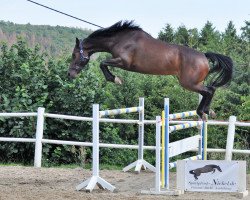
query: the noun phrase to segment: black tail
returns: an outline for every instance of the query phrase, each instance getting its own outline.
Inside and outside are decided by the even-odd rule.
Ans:
[[[217,72],[216,73],[211,82],[211,86],[215,87],[219,87],[224,85],[229,82],[232,78],[233,68],[233,62],[231,58],[223,55],[209,52],[204,55],[213,63],[213,67],[210,70],[209,74],[213,73]]]

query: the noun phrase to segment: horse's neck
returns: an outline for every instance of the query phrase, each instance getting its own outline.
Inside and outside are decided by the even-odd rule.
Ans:
[[[99,38],[101,39],[91,39],[86,41],[86,50],[91,54],[93,54],[97,52],[109,52],[110,42],[108,40],[104,38]]]

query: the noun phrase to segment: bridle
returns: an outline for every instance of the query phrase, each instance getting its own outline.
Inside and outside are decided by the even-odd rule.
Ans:
[[[89,60],[89,56],[84,56],[83,51],[83,41],[81,38],[79,42],[80,54],[80,61],[83,62],[88,61]]]

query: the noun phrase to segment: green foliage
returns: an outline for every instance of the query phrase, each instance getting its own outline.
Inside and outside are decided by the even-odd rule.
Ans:
[[[34,25],[28,24],[24,25],[16,24],[9,22],[0,21],[0,42],[3,41],[7,42],[9,44],[13,44],[17,42],[18,37],[22,37],[29,45],[31,47],[35,47],[38,43],[42,51],[46,51],[47,54],[53,56],[62,56],[62,54],[67,54],[73,49],[76,37],[84,38],[92,32],[87,29],[73,28],[58,26],[53,27],[48,25]]]
[[[96,60],[91,60],[79,77],[73,80],[68,80],[67,73],[71,50],[67,49],[67,45],[73,46],[76,35],[87,36],[81,30],[46,26],[16,25],[12,23],[0,22],[0,27],[3,33],[9,32],[24,33],[28,36],[34,30],[40,36],[53,41],[47,49],[41,45],[27,43],[25,37],[19,38],[12,46],[1,42],[0,59],[0,112],[36,112],[38,107],[46,107],[46,113],[53,113],[92,117],[92,103],[100,103],[100,110],[137,106],[139,97],[145,97],[145,119],[155,119],[155,116],[160,115],[163,107],[163,97],[170,97],[171,113],[187,110],[195,110],[198,103],[198,95],[185,90],[180,86],[177,79],[172,76],[156,76],[133,73],[115,68],[110,71],[123,79],[124,85],[116,85],[106,81],[99,67],[100,61],[111,56],[100,52]],[[241,35],[237,35],[233,23],[229,22],[225,32],[221,33],[215,30],[212,23],[207,22],[201,31],[194,29],[187,29],[184,25],[174,30],[168,23],[159,34],[159,39],[166,42],[182,44],[204,51],[214,51],[231,56],[235,63],[234,77],[229,87],[217,90],[212,105],[217,114],[217,119],[227,120],[231,114],[237,116],[238,120],[248,121],[250,117],[249,77],[250,61],[249,21],[242,29]],[[92,141],[92,123],[86,122],[46,118],[45,123],[44,138],[77,141]],[[76,163],[85,166],[89,166],[91,159],[91,148],[74,146],[43,144],[43,164],[48,167],[57,164],[65,164]],[[105,143],[128,144],[138,144],[138,126],[130,124],[120,124],[100,123],[100,142]],[[36,128],[36,118],[24,118],[0,118],[0,136],[5,137],[20,137],[33,138]],[[28,164],[33,162],[34,152],[34,144],[26,143],[9,143],[1,142],[0,149],[0,162],[20,162]],[[129,149],[118,149],[102,148],[100,155],[100,163],[123,166],[137,160],[137,151]],[[209,148],[225,148],[227,127],[209,126],[208,131],[208,142]],[[236,130],[235,148],[244,149],[249,149],[249,128],[239,126]],[[155,145],[155,127],[151,125],[145,125],[145,145]],[[196,134],[196,128],[177,132],[170,137],[172,141]],[[62,50],[55,52],[60,57],[51,59],[41,51],[45,49],[47,54],[52,54],[49,49]],[[154,164],[154,151],[145,151],[145,159]],[[138,114],[128,114],[114,117],[116,118],[138,119]],[[210,154],[210,158],[220,158],[221,154]],[[243,156],[239,156],[237,158],[247,159]],[[66,48],[67,54],[62,51]]]

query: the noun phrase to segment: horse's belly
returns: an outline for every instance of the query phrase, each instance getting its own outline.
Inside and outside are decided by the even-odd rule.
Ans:
[[[131,70],[141,73],[157,75],[177,75],[179,71],[179,63],[176,55],[172,53],[167,53],[165,49],[157,49],[159,50],[152,49],[148,49],[146,50],[137,52],[133,60]]]
[[[153,64],[149,65],[150,64],[145,64],[143,65],[133,65],[127,70],[140,73],[156,75],[176,75],[178,74],[178,70],[174,67],[170,67],[162,65],[157,64]]]

